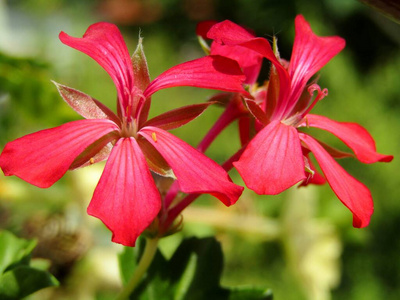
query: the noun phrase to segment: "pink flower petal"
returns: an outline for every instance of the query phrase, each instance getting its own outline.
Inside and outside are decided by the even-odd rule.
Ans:
[[[389,162],[393,159],[393,156],[380,154],[376,152],[376,148],[375,143],[372,137],[365,128],[355,123],[342,122],[338,122],[319,115],[308,114],[306,118],[308,126],[319,128],[328,131],[336,136],[345,143],[348,147],[352,149],[359,160],[364,163]]]
[[[190,61],[176,66],[166,71],[153,80],[143,94],[146,98],[161,89],[179,86],[191,86],[203,88],[242,93],[251,97],[244,89],[242,85],[245,78],[240,69],[239,65],[233,60],[220,56],[207,56],[202,58]]]
[[[293,107],[301,95],[309,79],[345,47],[345,40],[337,36],[327,37],[320,37],[314,34],[309,24],[302,15],[298,15],[295,20],[295,38],[289,68],[289,74],[292,81],[290,98],[291,103],[289,104]]]
[[[148,140],[161,154],[171,167],[179,183],[181,190],[186,193],[208,193],[220,199],[224,204],[228,206],[235,203],[241,195],[243,188],[231,182],[227,173],[223,168],[200,152],[171,134],[161,129],[154,127],[144,127],[138,133]]]
[[[373,212],[373,200],[370,192],[366,186],[348,174],[323,148],[316,140],[305,134],[300,134],[301,139],[309,148],[314,155],[324,174],[329,184],[334,192],[341,201],[353,214],[353,226],[359,228],[367,226],[370,222],[370,218]]]
[[[237,61],[242,69],[246,77],[245,83],[252,84],[256,82],[262,65],[262,55],[259,53],[240,46],[226,46],[221,44],[221,40],[217,39],[217,41],[211,44],[211,55],[219,55],[227,57]],[[246,29],[229,21],[223,21],[219,26],[223,27],[217,30],[222,30],[228,36],[224,36],[224,39],[245,41],[253,39],[255,36]],[[203,38],[206,38],[209,30],[217,23],[215,22],[203,22],[198,25],[197,30]],[[214,29],[210,36],[211,37],[215,33],[215,29]]]
[[[72,122],[53,128],[44,130],[27,135],[9,143],[5,147],[0,157],[0,166],[6,176],[14,175],[32,184],[42,188],[46,188],[50,186],[60,179],[70,167],[76,157],[92,144],[108,134],[119,129],[117,125],[109,120],[104,119],[102,120],[81,120]]]
[[[137,238],[151,223],[157,215],[161,207],[161,199],[151,175],[144,156],[134,138],[121,138],[114,147],[111,153],[99,182],[95,190],[93,197],[87,210],[88,214],[98,218],[113,232],[112,241],[127,246],[134,246]]]
[[[72,37],[62,31],[59,36],[61,42],[71,47],[88,55],[103,67],[111,77],[117,87],[118,97],[121,104],[123,114],[129,103],[129,98],[134,88],[134,79],[131,59],[127,48],[119,29],[114,25],[109,23],[101,22],[90,26],[85,33],[82,38],[78,38]]]
[[[216,41],[217,43],[231,45],[237,45],[244,42],[254,39],[254,35],[244,28],[228,20],[225,20],[214,25],[208,30],[207,37]]]
[[[272,62],[275,67],[279,77],[280,84],[279,103],[283,103],[287,96],[290,88],[290,82],[289,75],[284,66],[277,59],[269,43],[266,39],[254,37],[254,36],[238,25],[230,21],[223,21],[213,26],[209,31],[207,35],[210,38],[223,45],[234,46],[242,46],[251,50],[248,55],[252,55],[253,50]],[[245,55],[241,54],[239,55],[242,57]]]
[[[243,71],[243,72],[246,77],[245,83],[252,84],[256,82],[262,65],[262,61],[263,57],[259,53],[240,46],[231,46],[221,45],[217,43],[213,43],[211,47],[211,55],[219,55],[230,58],[238,62]]]
[[[273,121],[259,132],[251,141],[238,161],[233,163],[235,167],[239,172],[247,187],[259,194],[278,194],[292,186],[305,178],[305,173],[303,156],[297,130],[293,127],[285,125],[278,121]]]

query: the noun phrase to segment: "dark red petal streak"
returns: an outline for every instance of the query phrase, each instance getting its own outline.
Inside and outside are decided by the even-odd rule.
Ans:
[[[211,27],[217,23],[218,23],[217,21],[209,20],[207,21],[203,21],[198,23],[196,27],[196,35],[197,35],[205,39],[207,39],[207,33]]]
[[[297,130],[293,127],[285,125],[278,121],[273,121],[259,132],[250,142],[246,149],[238,161],[233,163],[235,167],[239,172],[247,187],[259,194],[278,194],[292,186],[305,178],[304,163],[303,156]]]
[[[304,134],[300,134],[300,138],[308,147],[314,155],[329,184],[334,192],[341,201],[353,214],[353,226],[359,228],[367,226],[370,222],[370,218],[373,212],[373,200],[370,192],[366,186],[348,174],[324,149],[318,142],[309,136]]]
[[[111,153],[99,182],[94,193],[93,197],[87,210],[88,214],[98,218],[111,230],[113,234],[112,241],[127,246],[134,246],[137,238],[151,223],[157,215],[161,206],[161,199],[158,191],[152,178],[144,156],[134,138],[123,138],[118,141]]]
[[[119,30],[115,25],[109,23],[101,22],[90,26],[85,33],[82,38],[78,38],[72,37],[62,31],[59,35],[61,42],[71,47],[88,55],[103,67],[111,77],[117,87],[118,95],[124,111],[128,104],[130,94],[133,90],[134,86],[134,82],[132,64],[130,56],[127,47]]]
[[[146,138],[161,154],[171,167],[179,183],[181,190],[186,193],[208,193],[216,197],[228,206],[235,203],[241,195],[243,188],[231,182],[227,172],[219,165],[191,146],[169,133],[161,129],[154,127],[145,127],[139,131],[139,134]]]
[[[192,86],[202,88],[215,89],[225,91],[236,92],[245,94],[249,96],[242,86],[245,77],[241,71],[239,66],[236,61],[220,56],[215,56],[211,55],[184,63],[171,68],[160,75],[154,80],[151,83],[145,91],[143,96],[148,97],[160,89],[179,86]]]
[[[42,188],[46,188],[50,186],[60,179],[70,167],[75,158],[94,142],[111,132],[119,129],[116,124],[108,120],[105,119],[101,120],[81,120],[67,123],[58,127],[44,130],[27,135],[9,143],[5,147],[0,157],[0,166],[6,176],[14,175],[32,184]]]
[[[394,157],[390,155],[384,155],[376,152],[375,142],[372,137],[365,128],[355,123],[342,122],[338,122],[319,115],[308,114],[306,117],[308,126],[323,129],[333,134],[343,141],[347,146],[353,150],[356,156],[361,162],[365,163],[386,162],[390,162]]]

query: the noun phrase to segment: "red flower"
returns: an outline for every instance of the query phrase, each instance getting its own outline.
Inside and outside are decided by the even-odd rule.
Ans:
[[[374,140],[366,130],[358,124],[337,122],[321,116],[309,114],[309,112],[316,103],[327,95],[327,89],[322,90],[315,82],[308,83],[312,76],[345,47],[345,41],[339,37],[319,37],[313,33],[309,25],[302,15],[298,15],[295,21],[296,34],[290,63],[283,61],[275,54],[267,40],[247,34],[243,28],[229,21],[225,21],[212,26],[206,36],[225,47],[231,46],[233,50],[239,47],[243,48],[237,58],[239,65],[246,55],[242,50],[247,49],[249,55],[261,55],[271,61],[273,65],[264,101],[260,103],[257,99],[246,99],[247,107],[258,121],[259,129],[257,134],[250,142],[239,160],[234,164],[248,187],[259,194],[278,194],[302,180],[303,184],[311,183],[323,183],[324,179],[321,174],[316,173],[308,157],[309,152],[313,153],[326,179],[337,196],[353,214],[353,226],[358,227],[368,226],[373,209],[373,204],[370,192],[366,186],[348,174],[334,159],[346,156],[354,156],[363,163],[388,162],[394,157],[377,153]],[[298,131],[302,127],[315,127],[331,132],[344,142],[353,151],[354,155],[340,152],[316,140],[309,135]]]
[[[63,98],[72,108],[86,119],[72,122],[53,128],[30,134],[7,144],[0,157],[0,166],[6,176],[15,175],[32,184],[44,188],[49,187],[57,181],[69,170],[89,165],[108,158],[104,171],[96,188],[88,210],[89,214],[101,219],[113,233],[112,241],[133,247],[137,238],[150,224],[158,214],[161,206],[161,198],[152,177],[150,170],[165,176],[176,177],[182,191],[188,193],[209,193],[220,199],[225,205],[232,205],[239,197],[243,188],[232,183],[227,173],[216,163],[186,143],[170,134],[166,130],[179,127],[201,114],[209,104],[199,104],[181,108],[147,120],[151,94],[163,88],[178,86],[192,86],[238,92],[244,92],[242,85],[244,78],[236,62],[220,56],[210,56],[178,65],[165,72],[150,83],[146,62],[140,41],[132,59],[117,27],[107,23],[98,23],[89,27],[82,38],[74,38],[61,31],[60,38],[63,43],[88,55],[99,63],[108,73],[115,83],[118,95],[117,115],[98,101],[80,91],[55,83]]]

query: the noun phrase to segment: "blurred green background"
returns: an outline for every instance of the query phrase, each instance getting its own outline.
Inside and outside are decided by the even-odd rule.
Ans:
[[[355,0],[230,0],[91,0],[87,1],[71,0],[0,0],[0,148],[17,137],[79,118],[61,99],[50,79],[81,90],[115,109],[116,91],[108,75],[90,58],[62,44],[58,39],[58,32],[64,31],[73,36],[81,36],[90,24],[99,21],[110,21],[120,26],[131,53],[135,48],[139,31],[144,38],[144,47],[152,78],[174,65],[203,55],[196,39],[195,28],[198,21],[210,19],[222,20],[228,19],[255,30],[258,36],[269,38],[277,34],[281,57],[289,59],[293,40],[295,14],[303,14],[318,35],[339,35],[346,39],[347,48],[322,69],[319,84],[329,89],[329,96],[319,103],[313,111],[339,121],[357,122],[367,128],[376,140],[378,152],[395,155],[395,160],[389,164],[363,165],[355,160],[345,159],[340,162],[349,172],[369,187],[374,197],[375,211],[368,229],[354,229],[350,212],[338,200],[328,186],[319,187],[293,188],[278,196],[258,196],[246,189],[236,206],[226,209],[213,198],[202,197],[184,214],[185,226],[182,232],[162,240],[161,247],[167,256],[183,237],[216,235],[221,242],[226,256],[226,265],[222,284],[267,286],[273,290],[276,299],[315,299],[396,300],[400,294],[400,241],[398,234],[400,223],[400,202],[396,191],[400,184],[398,173],[400,166],[397,156],[400,145],[400,26]],[[87,216],[85,211],[102,169],[102,164],[69,173],[51,188],[42,190],[15,178],[0,176],[0,227],[10,230],[22,237],[35,238],[40,241],[35,256],[51,260],[51,271],[62,281],[62,287],[38,292],[30,299],[112,299],[120,285],[116,255],[122,248],[110,242],[111,235],[97,219]],[[158,92],[153,97],[152,115],[184,105],[205,101],[214,91],[186,88],[173,88]],[[198,119],[173,133],[195,146],[221,112],[219,107],[212,107]],[[237,128],[233,123],[206,153],[218,162],[226,160],[238,147]],[[338,147],[343,147],[335,138],[324,134],[320,138]],[[235,182],[241,182],[237,173],[233,170],[231,174]]]

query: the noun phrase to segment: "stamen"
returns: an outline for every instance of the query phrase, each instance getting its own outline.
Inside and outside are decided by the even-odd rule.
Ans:
[[[133,91],[130,91],[125,85],[124,89],[124,93],[127,97],[128,103],[125,103],[126,107],[125,111],[126,115],[126,117],[129,121],[131,119],[133,104]]]
[[[95,162],[93,157],[91,158],[90,158],[89,162],[90,164],[94,164]]]
[[[152,136],[151,134],[153,140],[155,141],[153,142],[157,142],[157,140],[156,133],[154,132],[152,132]]]
[[[125,112],[127,117],[125,117],[129,119],[131,115],[131,105],[128,105],[126,108]]]
[[[314,100],[308,108],[301,114],[302,116],[303,117],[308,114],[311,110],[316,104],[317,102],[321,100],[328,95],[328,91],[325,87],[321,92],[321,88],[317,84],[313,84],[308,87],[308,92],[310,93],[311,97],[316,90],[317,92],[317,94]]]

